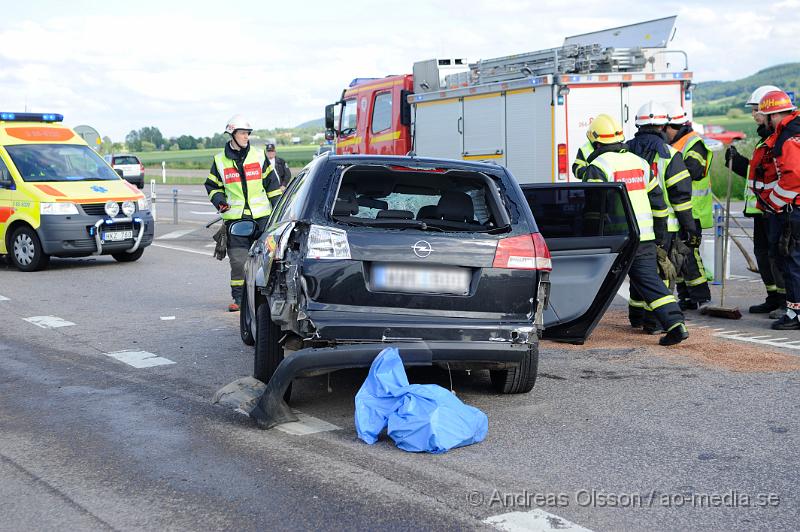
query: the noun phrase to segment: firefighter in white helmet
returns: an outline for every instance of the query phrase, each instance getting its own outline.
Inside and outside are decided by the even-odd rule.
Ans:
[[[667,207],[659,182],[646,161],[628,151],[620,124],[609,115],[601,114],[592,121],[587,136],[594,150],[587,158],[587,164],[581,173],[583,181],[610,182],[624,182],[637,222],[640,235],[640,243],[629,272],[631,297],[643,302],[643,306],[652,311],[666,334],[658,341],[662,345],[674,345],[688,338],[683,315],[674,298],[657,274],[656,232],[654,226],[653,209],[666,212]]]
[[[712,154],[698,133],[693,130],[691,122],[684,108],[676,101],[665,105],[668,115],[668,122],[665,133],[671,146],[680,152],[691,178],[692,212],[697,233],[702,235],[702,230],[713,227],[713,204],[710,180],[710,169]],[[677,283],[679,304],[683,304],[682,308],[695,308],[699,303],[711,300],[710,289],[698,247],[686,247],[680,246],[675,250],[681,254]],[[683,240],[687,239],[689,235],[681,234]]]
[[[646,160],[658,179],[665,196],[667,207],[665,211],[653,210],[657,227],[666,224],[666,231],[657,239],[657,246],[661,248],[665,263],[669,262],[673,244],[680,230],[686,237],[684,243],[693,249],[700,246],[701,236],[696,227],[692,213],[691,178],[680,153],[669,145],[664,130],[668,122],[667,111],[664,106],[656,102],[649,101],[638,110],[635,120],[637,131],[634,137],[627,143],[631,151]],[[653,334],[658,332],[649,316],[645,311],[643,325],[646,332]],[[629,303],[633,306],[640,305],[646,310],[645,302],[633,300]],[[683,304],[681,310],[698,307]],[[662,267],[661,274],[666,278],[666,269]],[[632,325],[637,326],[633,319]]]
[[[771,183],[777,182],[777,177],[771,154],[766,147],[766,141],[772,131],[766,116],[758,112],[758,106],[761,98],[769,92],[781,90],[773,85],[764,85],[755,89],[745,105],[749,109],[756,124],[759,138],[754,149],[751,159],[747,159],[731,144],[726,151],[725,156],[726,167],[730,165],[735,173],[745,178],[744,195],[745,202],[744,215],[753,219],[753,249],[759,271],[767,293],[765,302],[749,307],[749,313],[770,313],[771,318],[776,319],[785,313],[786,290],[784,284],[784,277],[777,259],[777,248],[769,246],[768,233],[770,223],[777,223],[777,219],[759,200],[758,193]]]
[[[205,186],[210,200],[224,220],[226,231],[232,222],[243,219],[253,219],[259,228],[254,236],[246,237],[227,234],[227,251],[231,268],[230,282],[232,301],[227,310],[234,312],[239,310],[244,288],[244,266],[250,246],[254,238],[264,230],[269,217],[282,192],[277,176],[262,150],[251,149],[249,138],[253,128],[248,120],[238,114],[230,118],[226,124],[225,131],[230,137],[230,141],[225,145],[224,150],[215,156]]]

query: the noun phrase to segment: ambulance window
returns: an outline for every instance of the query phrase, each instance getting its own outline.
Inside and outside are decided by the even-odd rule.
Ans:
[[[0,188],[13,189],[14,187],[14,183],[9,171],[5,163],[0,158]]]
[[[357,124],[357,99],[353,98],[345,101],[341,119],[341,125],[340,129],[343,136],[347,136],[355,133]]]
[[[88,146],[63,144],[29,144],[7,146],[6,151],[25,182],[117,180],[121,178]]]
[[[376,133],[387,130],[391,127],[392,111],[392,97],[391,92],[384,92],[376,95],[373,109],[371,133]]]

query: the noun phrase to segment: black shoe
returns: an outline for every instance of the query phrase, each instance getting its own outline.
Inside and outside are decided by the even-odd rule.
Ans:
[[[688,332],[684,324],[682,323],[668,331],[667,334],[660,338],[659,343],[662,346],[668,346],[675,345],[685,340],[689,337]]]
[[[629,321],[632,328],[640,329],[643,325],[643,319],[641,318],[635,318],[629,317]]]
[[[749,307],[749,312],[756,314],[766,314],[771,312],[781,307],[784,302],[784,298],[781,296],[775,297],[772,295],[768,295],[764,303],[759,304],[755,305]]]
[[[772,323],[771,328],[774,330],[800,330],[800,321],[796,318],[791,318],[785,313],[781,318],[776,321]]]
[[[643,330],[646,334],[655,335],[663,332],[662,327],[656,323],[646,322],[643,325]]]
[[[700,307],[697,302],[687,299],[681,299],[678,303],[679,307],[682,311],[691,310],[696,310]]]
[[[778,308],[770,312],[768,316],[769,318],[774,320],[778,319],[783,315],[786,313],[787,309],[784,304]]]

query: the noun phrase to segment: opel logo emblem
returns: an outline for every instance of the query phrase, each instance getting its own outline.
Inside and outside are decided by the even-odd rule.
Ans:
[[[420,258],[425,258],[429,256],[433,250],[432,245],[428,242],[423,240],[419,240],[413,245],[412,249],[416,256]]]

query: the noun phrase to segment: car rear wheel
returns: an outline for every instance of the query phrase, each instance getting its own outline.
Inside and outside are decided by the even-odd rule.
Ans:
[[[240,310],[240,335],[242,340],[245,345],[252,346],[255,344],[255,339],[252,333],[251,320],[249,315],[248,300],[247,294],[243,294]]]
[[[29,227],[20,227],[12,234],[11,243],[10,258],[13,265],[21,271],[30,272],[47,268],[50,257],[44,251],[36,231]]]
[[[279,342],[282,332],[280,328],[272,322],[268,303],[264,302],[256,308],[256,331],[254,365],[253,377],[267,384],[284,357],[284,351]],[[292,390],[292,384],[290,383],[283,396],[284,401],[289,402]]]
[[[132,262],[138,260],[143,254],[145,248],[138,248],[135,252],[131,253],[124,252],[112,254],[112,257],[116,260],[120,262]]]
[[[490,370],[490,377],[493,388],[498,392],[504,394],[518,394],[530,392],[534,387],[537,375],[538,367],[538,345],[531,346],[518,367],[501,370]]]

